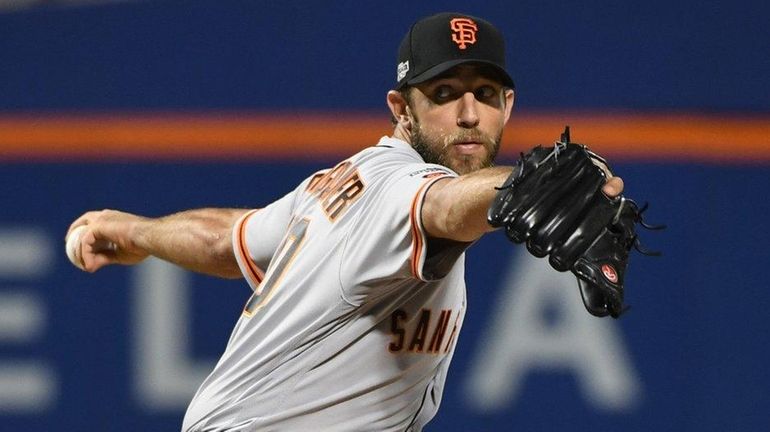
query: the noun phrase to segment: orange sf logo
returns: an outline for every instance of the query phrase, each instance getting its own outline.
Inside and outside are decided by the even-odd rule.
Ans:
[[[466,44],[474,44],[476,41],[477,24],[472,20],[468,18],[455,18],[450,21],[450,27],[453,33],[452,36],[452,40],[458,45],[459,49],[466,49]]]

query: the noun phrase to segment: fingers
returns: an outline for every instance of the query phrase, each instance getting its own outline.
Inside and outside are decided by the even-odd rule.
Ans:
[[[115,258],[115,253],[114,248],[104,247],[104,241],[98,241],[93,230],[88,228],[81,237],[80,254],[80,258],[85,270],[92,273],[105,266],[114,262]]]
[[[65,236],[65,240],[71,235],[76,228],[83,227],[84,231],[80,236],[80,244],[73,250],[76,261],[80,262],[84,270],[92,273],[109,264],[118,263],[115,243],[106,238],[101,230],[103,227],[104,217],[109,211],[106,210],[102,211],[92,211],[85,213],[76,219],[70,226]]]
[[[90,224],[97,218],[101,211],[90,211],[85,213],[79,217],[70,225],[64,239],[66,239],[72,231],[72,230],[79,226],[84,225]]]
[[[602,188],[603,193],[609,197],[612,198],[619,196],[623,192],[624,188],[624,184],[623,180],[619,177],[613,177],[608,179]]]
[[[94,268],[94,255],[93,244],[95,241],[95,237],[93,233],[90,229],[86,228],[86,230],[82,236],[81,234],[81,243],[79,248],[80,254],[79,258],[85,270],[89,272],[93,272],[97,269]]]

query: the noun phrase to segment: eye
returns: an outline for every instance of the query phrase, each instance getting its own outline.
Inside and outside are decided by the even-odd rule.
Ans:
[[[434,93],[435,98],[439,100],[447,100],[451,98],[454,92],[454,90],[448,85],[440,85],[435,88]]]
[[[496,93],[495,89],[490,86],[482,86],[475,90],[474,94],[477,100],[481,101],[485,101],[495,97]]]

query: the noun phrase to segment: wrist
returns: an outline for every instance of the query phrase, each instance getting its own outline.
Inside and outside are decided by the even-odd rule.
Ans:
[[[130,222],[127,225],[126,235],[124,247],[129,250],[139,253],[150,254],[151,246],[151,231],[153,223],[153,219],[138,216],[134,216]]]

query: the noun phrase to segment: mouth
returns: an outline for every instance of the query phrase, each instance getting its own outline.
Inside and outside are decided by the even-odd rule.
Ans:
[[[475,141],[461,141],[463,142],[454,143],[453,146],[459,154],[464,155],[468,155],[477,153],[485,148],[482,143]]]

